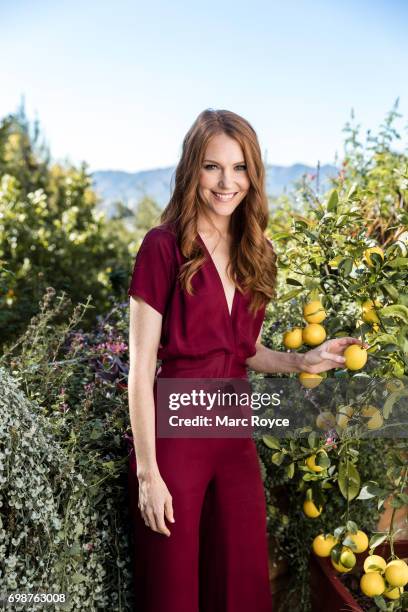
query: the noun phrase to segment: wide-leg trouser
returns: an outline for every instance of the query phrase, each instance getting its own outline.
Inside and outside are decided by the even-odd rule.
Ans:
[[[166,522],[171,532],[169,537],[153,531],[144,524],[138,508],[138,487],[134,449],[129,453],[129,480],[134,558],[135,611],[140,612],[251,612],[271,612],[272,606],[268,575],[265,497],[255,443],[251,438],[188,438],[157,438],[156,443],[156,456],[160,472],[172,496],[175,523]]]

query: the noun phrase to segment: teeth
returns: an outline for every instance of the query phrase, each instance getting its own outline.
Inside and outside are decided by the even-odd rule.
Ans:
[[[222,194],[215,192],[213,192],[215,196],[219,199],[223,201],[227,201],[232,199],[235,195],[235,193],[227,194]]]

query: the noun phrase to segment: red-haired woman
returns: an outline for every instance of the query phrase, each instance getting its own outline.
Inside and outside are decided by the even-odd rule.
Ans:
[[[268,576],[265,499],[255,444],[252,438],[158,438],[156,428],[157,378],[247,378],[247,366],[259,372],[321,372],[344,364],[342,353],[347,344],[359,341],[351,338],[330,340],[304,354],[271,351],[261,344],[261,329],[267,303],[275,296],[276,258],[271,242],[264,235],[268,219],[268,205],[265,190],[265,171],[256,132],[246,120],[231,111],[207,109],[200,114],[184,138],[181,158],[177,167],[173,194],[161,217],[161,224],[147,232],[136,258],[130,288],[130,334],[129,409],[134,444],[130,454],[129,485],[132,504],[136,609],[141,612],[271,612],[272,606]],[[156,371],[157,357],[162,361]]]

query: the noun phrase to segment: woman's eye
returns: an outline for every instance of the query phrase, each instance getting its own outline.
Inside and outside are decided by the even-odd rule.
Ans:
[[[214,164],[207,164],[203,167],[206,169],[216,168],[217,166]],[[240,165],[236,166],[236,169],[240,168],[241,169],[246,170],[246,165],[242,164],[244,165]]]

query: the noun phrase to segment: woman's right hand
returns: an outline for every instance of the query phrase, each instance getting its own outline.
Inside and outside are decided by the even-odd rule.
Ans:
[[[139,497],[138,506],[145,524],[154,531],[170,537],[170,531],[166,525],[165,518],[171,522],[175,522],[173,513],[172,498],[168,489],[158,470],[138,475],[139,485]]]

